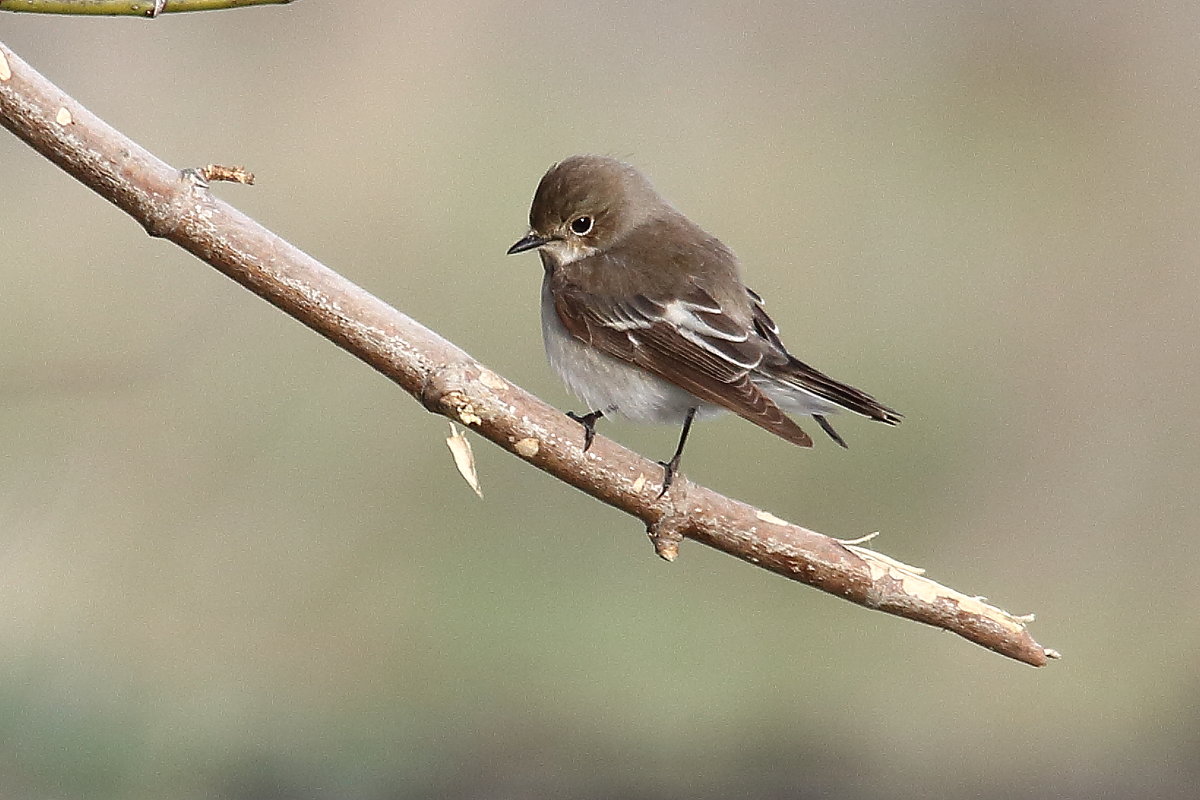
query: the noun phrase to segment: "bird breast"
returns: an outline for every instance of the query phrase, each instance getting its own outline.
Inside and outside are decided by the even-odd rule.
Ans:
[[[689,392],[642,369],[610,356],[574,338],[563,325],[555,309],[547,277],[542,290],[541,317],[544,347],[549,362],[571,391],[587,405],[586,411],[602,411],[607,415],[618,414],[637,421],[682,424],[688,408],[698,407],[700,416],[707,416],[723,411],[719,407],[703,402]]]

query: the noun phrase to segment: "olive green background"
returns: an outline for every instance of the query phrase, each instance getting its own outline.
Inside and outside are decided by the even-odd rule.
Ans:
[[[172,245],[156,240],[5,132],[0,138],[0,790],[2,798],[626,798],[1191,797],[1200,778],[1197,415],[1200,272],[1200,12],[1193,3],[687,3],[307,2],[137,21],[0,15],[0,39],[81,102],[171,164],[245,163],[260,183],[214,190],[318,258],[562,408],[576,408],[542,359],[537,317],[538,259],[503,252],[522,232],[535,182],[550,163],[574,152],[608,153],[639,164],[674,203],[733,248],[798,356],[907,413],[900,428],[843,419],[848,452],[823,441],[804,452],[732,418],[698,427],[684,465],[690,477],[812,528],[848,538],[881,529],[878,547],[953,586],[1038,617],[1033,633],[1066,659],[1039,671],[1006,660],[946,633],[861,609],[692,544],[672,566],[656,559],[638,524],[475,439],[485,500],[477,500],[452,469],[445,425],[384,379]],[[613,423],[603,431],[655,458],[669,454],[675,430]]]

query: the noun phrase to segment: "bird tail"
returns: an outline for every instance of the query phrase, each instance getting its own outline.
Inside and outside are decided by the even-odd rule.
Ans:
[[[897,425],[902,417],[900,413],[880,403],[863,391],[832,378],[792,356],[787,350],[779,336],[779,328],[766,312],[762,298],[754,290],[746,289],[751,301],[754,328],[770,347],[761,372],[773,382],[801,391],[832,404],[838,408],[852,411],[872,419],[891,425]],[[844,447],[845,443],[820,413],[809,411],[827,434]]]
[[[771,377],[783,384],[793,386],[832,403],[842,408],[890,425],[898,425],[903,415],[877,401],[870,395],[854,387],[836,380],[789,355],[787,363],[776,366],[771,370]]]

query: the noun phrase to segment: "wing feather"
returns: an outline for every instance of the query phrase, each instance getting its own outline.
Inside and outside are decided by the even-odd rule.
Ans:
[[[635,365],[690,392],[701,400],[723,407],[790,442],[805,447],[813,446],[811,438],[750,380],[751,372],[763,362],[762,339],[737,326],[708,293],[697,287],[686,297],[665,302],[641,295],[621,299],[592,294],[574,284],[559,284],[554,291],[555,310],[570,334],[609,355]]]
[[[771,368],[772,377],[784,383],[790,383],[816,395],[872,419],[895,425],[903,418],[900,413],[880,403],[868,394],[854,387],[836,380],[792,356],[787,350],[780,339],[778,327],[765,311],[762,298],[752,290],[746,289],[752,301],[754,330],[771,346],[765,357]]]

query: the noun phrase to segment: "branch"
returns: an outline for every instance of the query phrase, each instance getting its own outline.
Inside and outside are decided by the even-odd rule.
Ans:
[[[288,4],[295,0],[0,0],[0,11],[70,15],[135,16],[153,18],[162,13],[172,13],[217,10],[259,5]]]
[[[0,122],[39,152],[140,222],[150,235],[169,239],[392,379],[430,410],[463,424],[530,464],[643,521],[660,556],[672,561],[683,538],[689,538],[779,574],[863,605],[950,631],[1011,658],[1039,667],[1059,654],[1037,644],[1025,627],[1030,618],[1017,616],[932,581],[919,570],[861,546],[862,542],[843,542],[803,528],[679,477],[666,497],[658,499],[660,466],[600,436],[585,454],[578,424],[481,364],[459,348],[332,271],[209,193],[206,181],[194,170],[177,171],[104,123],[0,45]]]

